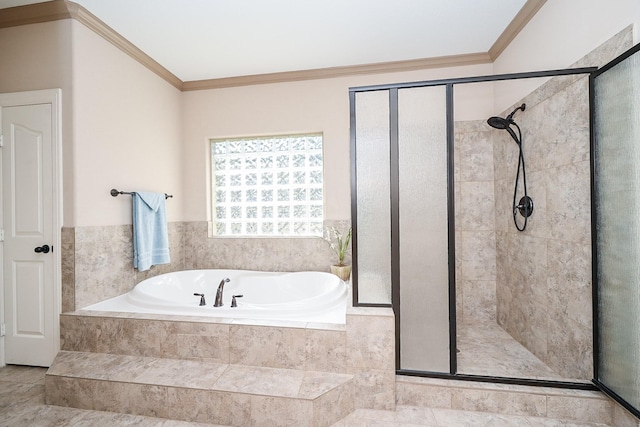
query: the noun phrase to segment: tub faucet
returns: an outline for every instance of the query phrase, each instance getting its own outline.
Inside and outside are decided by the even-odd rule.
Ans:
[[[224,278],[220,283],[217,289],[214,305],[214,307],[219,307],[223,306],[223,302],[222,301],[224,285],[225,283],[230,281],[230,279],[228,278]]]

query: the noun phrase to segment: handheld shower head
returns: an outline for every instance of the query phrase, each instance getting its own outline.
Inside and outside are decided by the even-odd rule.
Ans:
[[[496,129],[502,130],[506,130],[512,137],[517,144],[520,145],[520,139],[516,135],[512,128],[511,130],[511,125],[517,126],[513,119],[514,114],[519,110],[524,111],[527,105],[523,103],[523,104],[515,109],[505,118],[495,116],[491,117],[487,120],[487,124],[492,127]]]
[[[507,119],[501,117],[493,116],[488,119],[487,122],[490,126],[496,129],[500,129],[500,130],[508,128],[510,123]]]
[[[527,191],[525,165],[522,143],[522,135],[521,130],[517,123],[512,119],[517,111],[524,111],[527,105],[523,103],[512,111],[508,116],[504,118],[494,116],[487,119],[487,124],[495,129],[506,130],[517,144],[519,149],[518,166],[516,176],[513,198],[513,217],[516,228],[520,231],[524,231],[527,225],[527,219],[533,212],[533,200],[528,196]],[[516,198],[521,170],[522,172],[522,181],[524,189],[524,195],[516,205]],[[516,216],[517,211],[525,218],[522,228],[517,221]],[[515,127],[519,135],[517,135],[512,127]]]

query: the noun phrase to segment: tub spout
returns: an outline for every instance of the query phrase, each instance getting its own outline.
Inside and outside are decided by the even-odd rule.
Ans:
[[[224,278],[220,283],[217,289],[214,305],[214,307],[219,307],[223,306],[223,304],[222,300],[223,294],[224,284],[230,281],[230,279],[228,278]]]

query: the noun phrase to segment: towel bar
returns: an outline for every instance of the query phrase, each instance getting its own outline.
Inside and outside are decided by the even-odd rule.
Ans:
[[[125,194],[132,195],[136,193],[134,192],[130,192],[120,191],[116,189],[111,189],[110,192],[111,196],[115,197],[119,195]],[[174,195],[167,194],[165,192],[165,197],[166,199],[174,197],[172,196]]]

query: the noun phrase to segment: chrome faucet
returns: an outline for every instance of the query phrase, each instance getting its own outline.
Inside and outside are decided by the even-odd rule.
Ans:
[[[220,283],[217,289],[214,305],[214,307],[219,307],[223,306],[223,302],[222,301],[224,285],[225,283],[230,281],[230,279],[228,278],[224,278]]]

